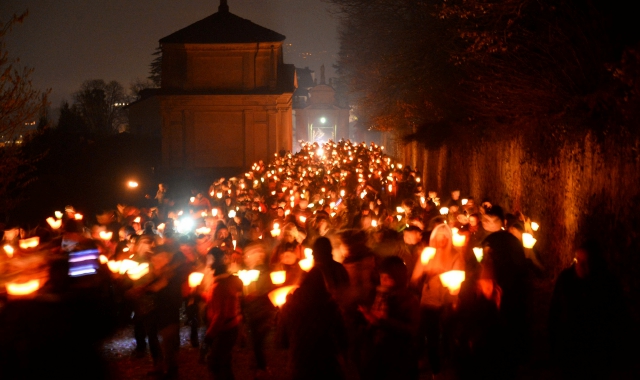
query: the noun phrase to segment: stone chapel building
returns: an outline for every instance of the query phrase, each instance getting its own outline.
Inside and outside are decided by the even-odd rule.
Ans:
[[[279,150],[292,150],[292,96],[296,86],[294,65],[283,63],[283,43],[285,36],[230,13],[226,0],[221,0],[217,12],[159,40],[162,54],[161,88],[129,106],[131,130],[135,133],[160,134],[162,142],[162,168],[169,171],[184,170],[203,174],[216,169],[234,169],[247,168],[260,159],[266,160]]]

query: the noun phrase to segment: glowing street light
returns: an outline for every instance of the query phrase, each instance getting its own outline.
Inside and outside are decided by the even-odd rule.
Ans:
[[[128,181],[127,186],[130,188],[137,188],[139,186],[138,182],[134,181]]]

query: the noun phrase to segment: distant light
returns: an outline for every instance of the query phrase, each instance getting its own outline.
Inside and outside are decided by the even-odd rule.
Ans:
[[[326,119],[325,117],[321,117],[320,120],[321,123],[324,124],[326,123]]]
[[[140,185],[135,181],[129,181],[128,183],[128,187],[132,188],[136,188]]]

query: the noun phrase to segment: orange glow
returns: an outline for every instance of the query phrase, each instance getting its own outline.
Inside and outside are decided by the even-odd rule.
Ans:
[[[7,294],[17,296],[22,296],[31,294],[37,291],[40,287],[40,279],[35,279],[22,283],[7,283],[6,286]]]
[[[535,222],[531,222],[531,229],[534,231],[538,231],[539,227],[539,224]]]
[[[270,273],[270,277],[272,282],[274,285],[278,285],[283,284],[286,280],[286,271],[275,271]]]
[[[140,185],[135,181],[129,181],[128,183],[128,187],[132,188],[136,188]]]
[[[147,274],[149,273],[149,264],[147,263],[141,263],[137,265],[137,266],[130,269],[127,272],[128,277],[132,280],[135,281],[141,278]]]
[[[9,258],[13,257],[14,252],[14,248],[8,244],[3,247],[3,248],[6,254]]]
[[[60,228],[62,223],[62,220],[58,219],[57,220],[52,217],[48,217],[46,220],[47,222],[53,230],[56,230]]]
[[[204,273],[198,272],[194,272],[189,275],[188,280],[189,286],[192,288],[199,286],[202,282],[204,277]]]
[[[537,241],[531,234],[527,233],[523,233],[522,235],[523,245],[526,248],[533,248]]]
[[[465,245],[466,237],[465,235],[458,234],[457,230],[452,236],[452,242],[455,247],[462,247]]]
[[[421,255],[421,262],[423,265],[427,265],[431,259],[435,256],[437,250],[433,247],[425,247],[422,252]]]
[[[113,273],[118,273],[120,269],[121,263],[121,261],[117,261],[111,260],[107,262],[107,266],[109,270]]]
[[[478,262],[481,262],[483,258],[483,248],[479,247],[474,247],[473,250],[473,252]]]
[[[453,270],[440,274],[439,276],[443,286],[448,288],[451,295],[457,295],[459,292],[462,283],[465,279],[465,272],[460,270]]]
[[[440,214],[443,215],[447,215],[449,213],[449,209],[446,207],[442,207],[440,210]]]
[[[301,269],[307,272],[311,270],[313,268],[314,264],[314,262],[313,257],[306,257],[306,258],[299,261],[299,265]]]
[[[135,223],[140,223],[141,221],[141,217],[136,217],[134,220]]]
[[[286,302],[287,296],[295,291],[299,287],[296,285],[292,285],[290,286],[285,286],[274,290],[268,293],[268,297],[274,306],[279,307],[283,306]]]
[[[19,240],[19,245],[21,249],[25,249],[34,248],[38,246],[40,241],[40,238],[36,236],[37,237],[32,237],[27,239],[23,239]]]
[[[83,219],[83,215],[78,213],[75,213],[74,215],[74,219],[77,220],[81,220]]]
[[[103,240],[108,241],[112,239],[113,233],[112,232],[100,231],[99,234],[100,238]]]

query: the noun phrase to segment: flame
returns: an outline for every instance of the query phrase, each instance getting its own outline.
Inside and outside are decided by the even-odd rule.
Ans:
[[[54,214],[57,219],[61,219],[63,217],[63,213],[59,211],[55,211]]]
[[[7,283],[6,286],[7,293],[10,295],[19,296],[28,295],[33,293],[37,291],[40,287],[40,279],[34,279],[23,283]]]
[[[535,222],[531,222],[531,229],[534,231],[538,231],[539,227],[540,227],[539,224]]]
[[[9,258],[13,257],[14,251],[15,251],[13,247],[10,245],[8,244],[3,247],[3,248],[6,254]]]
[[[270,277],[272,282],[274,285],[278,285],[283,284],[286,280],[286,271],[282,270],[284,271],[275,271],[270,273]]]
[[[124,274],[130,270],[134,270],[138,266],[138,262],[131,260],[127,259],[123,259],[119,267],[119,272],[120,274]]]
[[[421,255],[421,262],[423,265],[427,265],[431,259],[435,256],[437,250],[433,247],[425,247],[422,252]]]
[[[396,212],[399,213],[404,213],[404,208],[399,206],[397,207],[396,208]]]
[[[103,240],[108,241],[112,239],[113,233],[109,231],[109,232],[104,231],[100,231],[99,234],[100,238]]]
[[[61,219],[57,219],[57,220],[52,217],[48,217],[46,220],[47,222],[53,230],[56,230],[60,228],[62,224],[62,220]]]
[[[81,220],[83,219],[83,215],[78,213],[75,213],[74,215],[74,219],[77,220]]]
[[[280,235],[281,231],[282,230],[274,228],[271,232],[272,237],[276,237]]]
[[[202,282],[204,277],[204,273],[198,272],[193,272],[189,275],[188,280],[189,286],[192,288],[199,286]]]
[[[376,221],[375,219],[371,221],[371,226],[373,227],[377,227],[378,225],[377,219]]]
[[[135,181],[129,181],[128,183],[128,187],[132,188],[136,188],[140,185]]]
[[[314,265],[314,261],[313,257],[306,257],[306,258],[299,261],[299,265],[301,269],[307,272],[311,270],[312,269]]]
[[[228,214],[229,219],[230,218],[234,218],[236,215],[236,211],[234,210],[230,210]]]
[[[214,217],[218,215],[218,209],[215,208],[211,210],[212,217],[213,215]]]
[[[450,295],[457,295],[459,292],[461,284],[465,279],[465,272],[460,270],[453,270],[440,274],[439,276],[443,286],[449,288]]]
[[[304,216],[300,216],[299,219],[302,223],[305,223],[307,218]]]
[[[99,258],[100,263],[103,264],[107,264],[109,260],[108,259],[105,255],[100,255]]]
[[[290,286],[285,286],[274,290],[268,293],[268,297],[274,306],[279,307],[283,306],[286,302],[287,296],[295,291],[299,287],[296,285],[292,285]]]
[[[40,241],[40,238],[36,236],[37,237],[32,237],[27,239],[23,239],[19,240],[19,245],[21,249],[25,249],[34,248],[38,246]]]
[[[141,217],[136,217],[134,220],[135,223],[140,223],[141,221]]]
[[[462,198],[461,203],[463,206],[467,204],[468,203],[468,199],[463,199]]]
[[[523,245],[526,248],[533,248],[537,241],[531,234],[527,233],[523,233],[522,235]]]
[[[235,251],[237,242],[236,240],[232,240],[233,248]]]
[[[449,209],[446,207],[442,207],[440,210],[440,214],[443,215],[445,215],[449,213]]]

